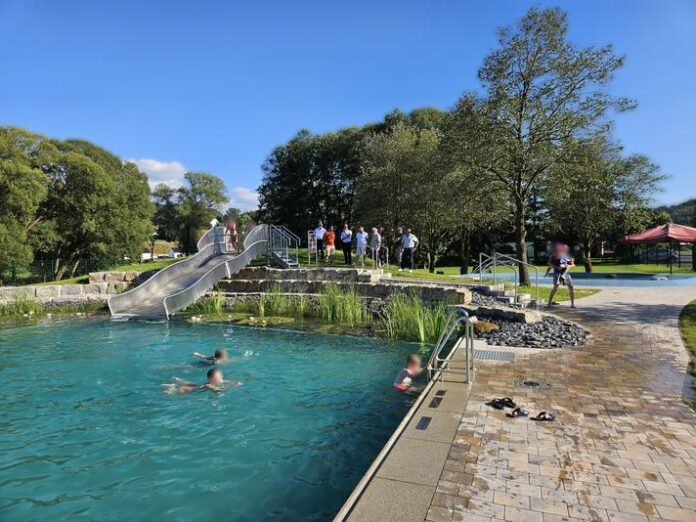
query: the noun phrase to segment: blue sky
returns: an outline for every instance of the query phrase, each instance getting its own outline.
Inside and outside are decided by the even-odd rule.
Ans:
[[[273,147],[287,140],[301,128],[322,132],[378,120],[390,109],[410,110],[419,106],[451,107],[462,92],[479,88],[476,73],[486,53],[495,45],[495,28],[512,23],[531,5],[560,5],[570,12],[570,38],[582,45],[611,43],[628,59],[611,90],[638,100],[638,110],[617,117],[616,135],[629,152],[645,152],[672,177],[655,201],[668,204],[696,196],[696,30],[696,2],[689,0],[640,0],[528,2],[518,0],[420,1],[262,1],[233,2],[164,0],[156,1],[0,0],[0,47],[3,51],[0,87],[0,124],[15,125],[56,137],[84,137],[125,158],[137,160],[153,181],[177,182],[186,170],[210,171],[224,178],[234,204],[247,208],[254,205],[254,192],[261,178],[260,166]]]

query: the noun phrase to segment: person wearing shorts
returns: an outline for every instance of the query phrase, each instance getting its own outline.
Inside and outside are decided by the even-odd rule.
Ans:
[[[575,266],[575,260],[571,255],[568,246],[561,243],[556,243],[553,247],[551,255],[549,259],[549,270],[553,270],[553,287],[550,293],[548,304],[549,307],[556,304],[553,299],[560,285],[567,286],[569,291],[571,303],[571,308],[575,308],[575,298],[573,282],[568,270]]]
[[[326,253],[326,262],[332,264],[333,264],[333,257],[335,253],[335,244],[336,234],[333,226],[330,226],[328,231],[325,232],[324,237],[324,241]]]

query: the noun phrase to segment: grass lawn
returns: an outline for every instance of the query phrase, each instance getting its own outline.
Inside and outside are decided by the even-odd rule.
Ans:
[[[112,268],[106,269],[103,271],[118,272],[144,272],[154,270],[160,270],[172,264],[185,258],[180,258],[176,259],[160,259],[155,261],[151,261],[121,265]],[[52,281],[44,283],[39,283],[36,285],[44,286],[74,284],[87,284],[89,280],[88,274],[71,278],[65,278],[58,281]]]
[[[694,300],[685,307],[681,312],[679,322],[680,328],[685,344],[691,355],[692,359],[696,361],[696,300]],[[696,380],[692,384],[696,389]]]

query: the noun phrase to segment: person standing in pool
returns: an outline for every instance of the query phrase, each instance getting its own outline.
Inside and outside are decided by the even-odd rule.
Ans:
[[[559,285],[564,285],[568,287],[571,303],[571,308],[575,308],[575,296],[573,282],[568,270],[575,267],[575,260],[571,255],[568,246],[559,242],[554,245],[549,261],[549,270],[553,270],[553,287],[549,295],[548,308],[556,304],[553,299],[558,289]]]

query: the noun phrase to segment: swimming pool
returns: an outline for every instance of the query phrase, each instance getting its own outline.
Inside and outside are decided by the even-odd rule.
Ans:
[[[242,328],[227,325],[141,322],[113,322],[102,319],[57,321],[0,330],[0,412],[0,511],[2,520],[52,520],[79,517],[104,520],[162,519],[171,520],[327,520],[336,512],[409,408],[405,399],[391,391],[391,382],[404,357],[415,349],[413,344],[299,332]],[[207,353],[226,345],[233,361],[223,368],[226,378],[242,380],[244,386],[219,394],[201,392],[180,396],[163,395],[160,384],[175,376],[202,382],[206,369],[192,366],[189,354],[195,350]]]
[[[594,287],[664,287],[687,286],[696,286],[696,275],[668,274],[656,274],[618,273],[614,274],[606,273],[588,273],[572,271],[571,276],[575,286]],[[515,277],[514,273],[510,272],[498,273],[496,278],[498,282],[513,282]],[[539,284],[551,286],[553,282],[551,276],[543,277],[543,271],[539,275]],[[461,277],[471,280],[478,281],[478,275],[474,276],[469,274]],[[492,275],[484,273],[484,279],[492,281]],[[536,284],[534,273],[530,273],[532,285]]]

